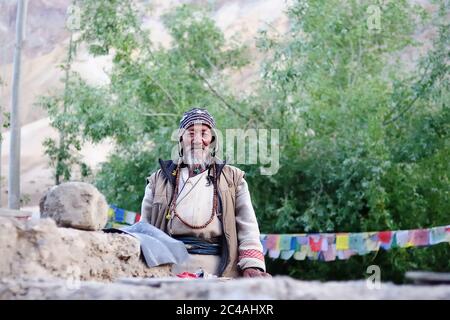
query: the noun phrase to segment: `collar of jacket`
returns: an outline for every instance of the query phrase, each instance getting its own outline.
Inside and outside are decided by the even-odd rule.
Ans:
[[[159,159],[159,163],[164,176],[170,181],[172,185],[175,185],[176,181],[176,177],[172,174],[175,169],[177,168],[177,164],[171,160],[165,160]],[[216,178],[215,176],[216,181],[217,179],[220,175],[224,166],[226,165],[226,161],[223,161],[216,158],[215,166]]]

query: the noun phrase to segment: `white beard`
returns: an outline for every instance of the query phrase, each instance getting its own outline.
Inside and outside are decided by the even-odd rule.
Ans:
[[[183,153],[183,157],[182,158],[184,163],[191,169],[198,168],[202,171],[206,170],[206,169],[211,163],[212,157],[209,151],[208,147],[204,148],[198,147],[191,148],[191,146],[188,146]]]

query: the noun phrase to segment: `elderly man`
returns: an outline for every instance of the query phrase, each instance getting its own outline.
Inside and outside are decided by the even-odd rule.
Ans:
[[[215,133],[215,121],[206,109],[194,108],[185,113],[179,124],[179,158],[177,162],[160,160],[160,168],[148,178],[141,210],[141,219],[153,225],[179,240],[184,242],[189,253],[189,261],[174,267],[173,272],[180,273],[184,271],[193,272],[202,269],[210,274],[227,277],[253,277],[270,276],[265,270],[265,265],[257,220],[253,209],[247,184],[244,178],[244,172],[219,160],[215,155],[217,144]]]

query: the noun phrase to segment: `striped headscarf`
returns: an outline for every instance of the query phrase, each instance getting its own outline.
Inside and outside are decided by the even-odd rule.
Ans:
[[[214,119],[210,113],[205,109],[198,108],[194,108],[184,113],[184,114],[180,121],[180,125],[179,128],[182,129],[186,129],[190,127],[191,125],[196,124],[203,124],[208,125],[211,129],[215,128],[216,124]]]

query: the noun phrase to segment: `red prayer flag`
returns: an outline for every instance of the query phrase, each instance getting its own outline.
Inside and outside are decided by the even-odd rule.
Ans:
[[[390,242],[392,238],[392,231],[383,231],[378,233],[378,238],[381,243],[390,243]]]
[[[309,238],[309,242],[311,250],[311,251],[316,252],[322,251],[321,250],[322,242],[322,238],[319,236],[310,236]]]

